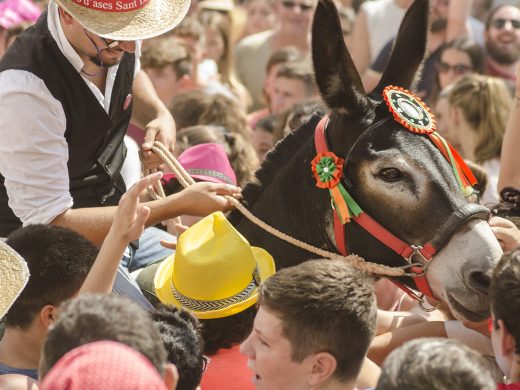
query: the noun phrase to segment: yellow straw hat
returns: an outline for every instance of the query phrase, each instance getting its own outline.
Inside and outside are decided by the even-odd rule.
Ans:
[[[102,37],[115,40],[130,41],[151,38],[162,34],[174,28],[185,17],[190,5],[190,0],[56,0],[60,5],[88,30]]]
[[[275,272],[274,259],[263,249],[250,246],[248,242],[227,220],[221,212],[216,212],[204,218],[183,233],[179,238],[175,254],[163,261],[156,271],[154,279],[155,293],[161,302],[183,307],[191,311],[200,319],[211,319],[225,317],[239,313],[257,302],[259,285]]]
[[[14,302],[18,297],[27,283],[30,274],[26,263],[20,255],[6,244],[0,241],[0,288],[2,292],[0,294],[0,319],[4,316]]]

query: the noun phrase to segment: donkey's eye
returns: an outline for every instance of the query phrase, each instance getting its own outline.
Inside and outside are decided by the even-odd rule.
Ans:
[[[379,175],[383,180],[391,182],[397,181],[401,179],[402,178],[402,174],[401,173],[398,169],[394,168],[385,168],[380,171]]]

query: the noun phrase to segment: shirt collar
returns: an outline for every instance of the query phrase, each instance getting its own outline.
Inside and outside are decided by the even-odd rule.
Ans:
[[[47,18],[48,28],[53,38],[56,42],[59,48],[63,54],[76,70],[77,70],[78,74],[84,66],[84,63],[65,36],[61,24],[59,15],[58,6],[54,0],[50,0],[48,6],[48,16]]]

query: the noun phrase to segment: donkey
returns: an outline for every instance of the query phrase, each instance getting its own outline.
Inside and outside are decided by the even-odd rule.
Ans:
[[[403,19],[391,57],[380,82],[370,94],[366,94],[350,55],[344,44],[338,14],[332,0],[319,0],[312,27],[312,50],[316,81],[322,97],[330,110],[325,136],[329,150],[345,160],[341,182],[362,209],[388,231],[406,243],[416,245],[408,258],[411,263],[424,265],[424,256],[417,248],[435,238],[438,250],[423,271],[423,281],[429,285],[430,295],[446,303],[458,319],[481,322],[489,315],[486,291],[489,283],[489,272],[501,255],[501,249],[487,222],[488,212],[481,206],[469,204],[459,187],[454,170],[440,150],[427,136],[410,132],[394,119],[382,97],[385,86],[392,85],[410,89],[426,51],[429,1],[415,0]],[[257,216],[272,226],[304,242],[337,253],[333,212],[328,191],[318,188],[311,169],[311,162],[316,154],[315,130],[321,118],[314,117],[275,146],[256,174],[256,180],[243,188],[244,204]],[[273,255],[278,268],[295,265],[316,256],[273,236],[250,222],[237,211],[233,211],[229,220],[253,245],[263,247]],[[357,254],[368,261],[395,267],[405,266],[407,261],[354,221],[344,224],[345,245],[349,253]],[[399,283],[414,288],[413,275],[398,278]]]

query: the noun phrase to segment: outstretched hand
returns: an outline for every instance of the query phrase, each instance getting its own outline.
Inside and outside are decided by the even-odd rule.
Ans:
[[[141,179],[137,182],[121,197],[109,234],[118,236],[127,243],[139,238],[145,229],[145,224],[150,214],[150,208],[140,203],[140,195],[147,187],[156,183],[162,176],[162,172],[156,172]]]
[[[240,198],[241,188],[227,184],[204,182],[200,182],[192,185],[180,192],[179,196],[183,205],[182,215],[206,216],[215,211],[230,211],[233,207],[231,201],[224,196],[230,196],[234,198]]]
[[[492,217],[489,222],[491,229],[495,235],[504,252],[508,252],[520,247],[520,231],[515,224],[508,220],[500,217]]]

